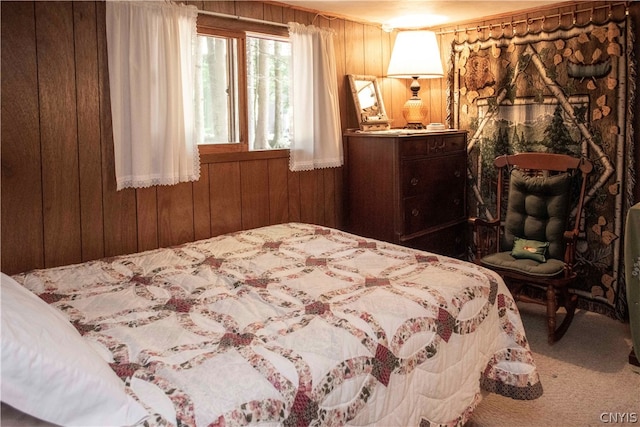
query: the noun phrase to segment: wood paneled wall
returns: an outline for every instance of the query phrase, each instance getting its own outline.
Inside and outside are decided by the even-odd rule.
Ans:
[[[182,243],[231,231],[287,221],[300,221],[338,227],[343,223],[343,181],[341,168],[294,173],[288,171],[288,151],[202,156],[201,178],[198,182],[133,190],[116,191],[109,93],[104,2],[3,2],[1,6],[2,81],[1,118],[1,271],[11,274],[35,268],[51,267]],[[390,54],[391,35],[374,26],[340,19],[328,19],[311,12],[271,3],[239,1],[191,2],[201,9],[285,23],[291,21],[333,28],[335,35],[342,124],[343,129],[357,126],[346,73],[382,75]],[[392,111],[394,102],[404,102],[405,83],[385,83],[385,98]]]
[[[1,271],[11,274],[35,268],[50,267],[177,244],[240,229],[288,221],[300,221],[338,227],[343,225],[343,172],[341,168],[295,173],[288,171],[288,151],[202,156],[201,178],[198,182],[133,190],[116,191],[115,184],[106,43],[104,2],[49,2],[1,1],[1,121]],[[272,2],[244,1],[190,1],[200,9],[284,23],[292,21],[332,28],[336,34],[335,41],[342,129],[358,127],[346,74],[365,74],[379,76],[387,111],[395,128],[405,125],[400,109],[410,94],[407,80],[383,78],[396,34],[383,32],[379,26],[330,17]],[[429,103],[427,122],[446,122],[446,79],[422,80],[421,97]],[[448,64],[452,34],[440,36],[442,61]],[[640,6],[631,4],[632,15],[637,23]],[[523,16],[495,18],[496,23]],[[482,25],[492,21],[484,20],[466,26]]]

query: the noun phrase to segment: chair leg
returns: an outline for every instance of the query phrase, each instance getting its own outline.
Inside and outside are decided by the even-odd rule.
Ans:
[[[555,288],[552,286],[547,287],[547,308],[548,330],[548,343],[552,344],[562,338],[568,329],[574,317],[575,311],[577,304],[577,295],[569,293],[568,289],[565,287],[560,288],[562,304],[565,308],[566,314],[561,324],[556,328],[557,297]]]

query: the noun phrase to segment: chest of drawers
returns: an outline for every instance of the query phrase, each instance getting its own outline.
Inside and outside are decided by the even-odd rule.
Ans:
[[[466,167],[466,131],[444,131],[405,135],[350,133],[345,134],[347,214],[347,228],[354,233],[416,248],[452,256],[463,257],[466,249]]]

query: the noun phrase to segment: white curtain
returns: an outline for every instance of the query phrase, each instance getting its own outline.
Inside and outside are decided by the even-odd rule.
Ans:
[[[298,171],[341,166],[343,162],[343,156],[335,58],[333,35],[331,30],[289,22],[289,32],[292,49],[292,96],[293,124],[292,141],[290,149],[290,170]]]
[[[195,69],[193,50],[196,40],[196,27],[197,9],[193,6],[179,6],[164,2],[106,1],[106,24],[116,177],[118,190],[129,187],[146,187],[156,185],[171,185],[180,182],[199,180],[200,172],[199,157],[195,129],[193,91]]]

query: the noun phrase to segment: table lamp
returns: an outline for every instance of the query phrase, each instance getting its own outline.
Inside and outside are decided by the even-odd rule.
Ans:
[[[396,38],[388,68],[387,77],[408,78],[413,79],[410,86],[412,97],[403,105],[403,115],[407,123],[406,128],[415,129],[421,129],[425,127],[423,122],[428,110],[418,95],[421,87],[417,79],[432,78],[441,78],[444,74],[435,32],[419,30],[421,31],[407,31],[399,32]]]

